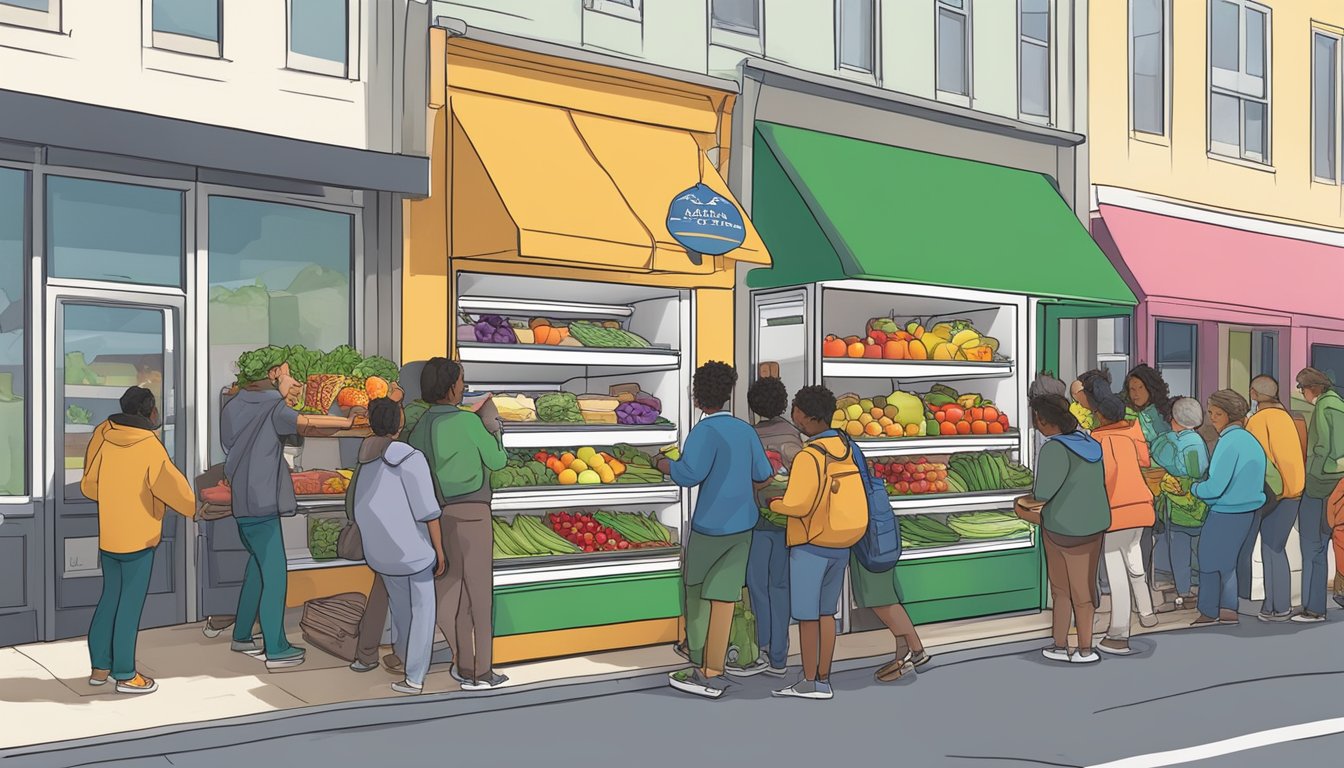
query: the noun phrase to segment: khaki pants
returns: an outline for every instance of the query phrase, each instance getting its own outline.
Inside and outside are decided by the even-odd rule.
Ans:
[[[1084,537],[1070,537],[1058,536],[1047,531],[1043,536],[1048,578],[1051,590],[1053,621],[1053,638],[1056,648],[1067,648],[1070,624],[1077,625],[1080,649],[1092,649],[1093,624],[1097,605],[1097,575],[1102,552],[1103,534]]]
[[[438,626],[451,647],[458,674],[469,680],[487,680],[492,673],[493,609],[493,533],[489,503],[465,502],[445,505],[440,522],[447,564],[445,575],[435,580]]]
[[[356,660],[366,665],[372,665],[379,661],[379,652],[389,613],[389,597],[381,575],[375,572],[366,603],[365,611],[359,627]]]

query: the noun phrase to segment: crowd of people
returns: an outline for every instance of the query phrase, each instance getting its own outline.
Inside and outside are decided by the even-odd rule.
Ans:
[[[1265,572],[1260,621],[1322,622],[1326,618],[1328,545],[1344,555],[1344,453],[1344,403],[1326,374],[1308,367],[1295,380],[1312,413],[1303,425],[1286,409],[1274,378],[1256,377],[1247,394],[1218,390],[1206,402],[1171,395],[1158,370],[1139,364],[1116,390],[1107,371],[1089,370],[1069,385],[1043,373],[1030,386],[1035,488],[1019,502],[1019,514],[1040,524],[1053,611],[1052,644],[1042,651],[1047,660],[1091,664],[1103,654],[1129,655],[1132,615],[1146,628],[1157,624],[1150,562],[1171,575],[1177,608],[1197,607],[1196,627],[1238,623],[1239,599],[1249,598],[1254,543],[1259,542]],[[830,699],[837,616],[847,568],[855,602],[881,619],[896,641],[896,653],[875,675],[885,683],[915,671],[931,661],[903,605],[897,569],[870,571],[852,549],[868,532],[871,488],[860,446],[830,426],[837,397],[822,386],[804,386],[791,397],[778,377],[759,375],[747,392],[754,425],[726,411],[738,374],[726,363],[708,362],[693,374],[692,396],[701,415],[680,450],[666,449],[657,464],[678,486],[699,488],[682,561],[685,638],[674,649],[691,664],[668,677],[674,690],[719,699],[740,676],[788,676],[790,623],[798,622],[802,680],[774,691],[778,697]],[[397,693],[420,694],[429,668],[436,625],[452,648],[451,674],[465,690],[490,690],[507,681],[492,668],[493,540],[489,473],[507,465],[491,401],[474,410],[463,407],[465,373],[458,362],[435,357],[419,373],[420,396],[404,406],[399,386],[366,408],[372,435],[362,442],[346,505],[352,523],[340,546],[368,564],[374,574],[351,670],[376,670],[383,629],[390,616],[395,648],[380,662],[398,676]],[[81,490],[98,505],[103,590],[89,630],[90,684],[132,694],[154,692],[158,684],[135,670],[135,640],[166,508],[190,518],[197,506],[194,492],[157,437],[159,414],[151,391],[132,386],[121,399],[121,412],[96,428],[88,450]],[[284,627],[287,569],[279,519],[298,510],[283,448],[297,437],[351,428],[356,417],[303,416],[294,408],[299,391],[280,350],[260,364],[220,414],[234,519],[249,556],[230,647],[275,669],[302,664],[306,651],[289,643]],[[728,664],[729,637],[744,591],[756,618],[759,658],[744,665]],[[1286,546],[1296,525],[1302,556],[1301,611],[1293,612]],[[1103,575],[1112,602],[1101,642],[1093,637]],[[1335,576],[1335,599],[1344,606],[1344,576]]]

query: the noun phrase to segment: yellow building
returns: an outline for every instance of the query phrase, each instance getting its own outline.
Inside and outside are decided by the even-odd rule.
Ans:
[[[1161,368],[1174,393],[1204,396],[1225,386],[1246,393],[1251,377],[1264,372],[1282,380],[1286,392],[1296,371],[1309,363],[1344,375],[1344,310],[1337,298],[1344,275],[1344,188],[1341,184],[1341,59],[1344,55],[1344,5],[1330,0],[1255,2],[1248,0],[1120,0],[1091,4],[1089,47],[1089,127],[1094,233],[1141,298],[1134,344],[1137,358]]]

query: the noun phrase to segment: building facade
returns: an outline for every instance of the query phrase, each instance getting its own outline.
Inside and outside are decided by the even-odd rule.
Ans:
[[[95,0],[4,0],[0,7],[0,284],[3,302],[0,396],[4,435],[0,455],[0,557],[7,565],[0,587],[0,645],[84,634],[100,589],[96,509],[78,490],[92,427],[117,410],[117,397],[131,383],[147,386],[158,394],[166,448],[191,478],[223,459],[216,431],[220,390],[232,382],[238,352],[272,343],[328,349],[343,343],[394,357],[400,316],[387,310],[399,293],[401,200],[428,193],[426,122],[428,4],[417,0],[295,0],[263,4],[202,0],[106,3]],[[203,546],[202,525],[169,514],[157,554],[144,623],[157,626],[197,620],[211,590],[237,590],[244,551]]]

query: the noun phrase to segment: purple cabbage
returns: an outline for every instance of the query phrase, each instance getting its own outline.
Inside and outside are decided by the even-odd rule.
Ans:
[[[660,415],[660,411],[638,401],[619,404],[616,410],[618,423],[632,425],[650,425],[656,422]]]
[[[636,402],[646,406],[652,409],[660,415],[663,408],[661,402],[657,397],[645,392],[639,392],[636,397]]]
[[[484,315],[473,326],[476,341],[483,343],[506,344],[517,344],[517,336],[505,319],[497,315]]]

